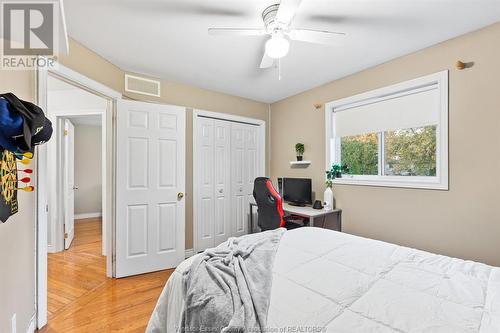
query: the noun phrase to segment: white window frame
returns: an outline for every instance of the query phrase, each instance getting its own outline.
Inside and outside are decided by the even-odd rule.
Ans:
[[[423,90],[436,84],[440,98],[440,120],[436,130],[436,177],[414,176],[383,176],[384,156],[383,138],[379,133],[379,175],[345,175],[334,180],[334,184],[393,187],[449,190],[448,146],[448,70],[440,72],[375,90],[330,102],[325,105],[326,145],[326,170],[329,170],[333,163],[340,163],[340,139],[335,139],[335,115],[334,110],[344,109],[368,103],[376,103],[400,95],[404,95],[411,91]]]

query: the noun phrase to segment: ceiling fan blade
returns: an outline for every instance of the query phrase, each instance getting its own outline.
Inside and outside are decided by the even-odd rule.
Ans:
[[[261,69],[269,68],[273,66],[275,61],[275,59],[271,58],[264,52],[264,53],[260,66]]]
[[[319,44],[330,45],[336,45],[342,42],[347,34],[340,32],[322,31],[318,30],[302,29],[293,29],[289,35],[291,40],[301,41],[306,42]]]
[[[240,36],[261,36],[266,34],[266,31],[262,29],[242,28],[209,28],[208,31],[209,35],[213,35]]]
[[[296,14],[297,11],[302,1],[303,0],[281,0],[277,14],[275,20],[283,24],[288,25],[289,25]]]

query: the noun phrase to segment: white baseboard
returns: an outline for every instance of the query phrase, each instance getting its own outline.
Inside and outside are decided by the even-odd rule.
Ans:
[[[186,259],[193,256],[195,253],[194,254],[194,249],[186,249],[185,252],[185,257]]]
[[[34,333],[35,331],[35,315],[31,318],[30,323],[26,332],[27,333]]]
[[[50,245],[48,245],[47,248],[47,252],[50,253],[55,253],[57,252],[54,246]]]
[[[102,213],[100,212],[93,212],[95,213],[90,213],[76,214],[74,215],[74,219],[84,219],[97,218],[102,217]]]

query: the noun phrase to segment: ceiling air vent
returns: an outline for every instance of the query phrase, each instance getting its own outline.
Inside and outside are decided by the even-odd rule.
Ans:
[[[160,85],[161,85],[160,81],[145,78],[131,75],[125,73],[125,91],[135,93],[152,96],[160,97]]]

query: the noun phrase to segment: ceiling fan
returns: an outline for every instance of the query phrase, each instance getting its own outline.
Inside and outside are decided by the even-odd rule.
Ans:
[[[291,28],[291,23],[298,10],[302,0],[281,0],[280,4],[275,4],[268,7],[263,11],[262,16],[264,27],[263,29],[255,28],[209,28],[207,32],[211,35],[266,36],[270,36],[266,42],[265,47],[265,51],[259,68],[268,68],[274,66],[275,60],[279,60],[287,55],[290,47],[290,40],[329,45],[336,45],[345,35],[345,33],[319,30],[305,29],[297,29]]]

